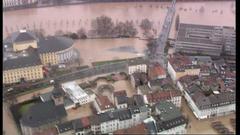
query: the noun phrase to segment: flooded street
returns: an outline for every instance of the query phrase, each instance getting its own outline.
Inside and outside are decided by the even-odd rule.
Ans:
[[[99,61],[112,60],[129,58],[138,57],[143,55],[145,48],[146,50],[146,45],[147,41],[138,39],[139,38],[126,38],[122,39],[94,39],[78,40],[74,45],[75,49],[76,47],[80,53],[80,56],[82,60],[82,65],[89,65],[93,62],[95,61]],[[121,47],[124,47],[128,49],[126,50],[120,50]],[[136,51],[134,52],[127,51],[130,50],[133,49]]]
[[[12,116],[10,111],[7,106],[6,103],[3,103],[3,130],[5,133],[5,135],[18,135],[20,134],[18,130],[15,122]]]
[[[186,114],[190,121],[189,122],[189,123],[191,126],[192,127],[187,129],[187,134],[217,134],[217,133],[211,126],[211,122],[216,121],[221,121],[224,125],[225,126],[231,131],[236,132],[232,127],[230,123],[230,118],[234,118],[236,117],[236,113],[220,117],[211,118],[209,119],[199,120],[195,117],[193,113],[187,104],[186,100],[183,97],[182,102],[182,111],[185,116],[186,116]]]
[[[7,34],[24,27],[31,29],[37,28],[35,29],[44,28],[46,35],[53,34],[58,30],[69,31],[75,32],[79,29],[83,27],[87,30],[89,30],[91,25],[91,20],[99,16],[104,15],[108,16],[112,18],[114,23],[121,21],[127,21],[125,20],[133,21],[134,25],[139,29],[138,25],[139,26],[142,19],[147,18],[153,22],[153,27],[156,29],[158,34],[161,29],[167,11],[167,7],[170,6],[170,2],[144,2],[140,3],[131,2],[127,3],[97,3],[89,4],[75,5],[52,7],[29,9],[5,12],[3,14],[3,33],[5,38]],[[214,25],[218,25],[235,26],[235,1],[224,1],[222,2],[178,2],[176,5],[176,9],[177,9],[175,17],[178,13],[180,16],[180,22],[191,23],[205,24]],[[173,26],[169,37],[174,37],[175,33],[175,28]],[[202,12],[199,11],[202,6],[203,8]],[[139,32],[139,36],[141,36],[142,32]]]

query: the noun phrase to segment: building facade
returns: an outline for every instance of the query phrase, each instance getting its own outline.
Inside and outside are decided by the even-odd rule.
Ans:
[[[17,7],[25,5],[29,5],[34,4],[38,2],[38,0],[3,0],[3,8],[16,7]]]
[[[22,78],[25,78],[23,79],[27,81],[43,79],[44,75],[43,77],[43,68],[42,70],[43,65],[38,65],[36,66],[32,66],[20,68],[5,70],[3,72],[3,82],[4,84],[8,84],[20,82]]]
[[[66,63],[74,59],[74,55],[73,40],[63,37],[56,37],[52,36],[44,38],[38,39],[34,33],[26,30],[21,30],[13,33],[9,36],[3,41],[4,48],[3,57],[4,62],[3,63],[3,83],[6,84],[16,83],[21,81],[23,79],[26,81],[34,81],[43,78],[43,66],[48,66],[62,64]]]

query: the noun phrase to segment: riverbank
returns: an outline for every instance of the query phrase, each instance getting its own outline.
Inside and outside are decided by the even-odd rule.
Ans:
[[[106,3],[123,2],[169,2],[172,0],[100,0],[102,1],[96,0],[84,0],[82,1],[70,1],[59,4],[58,5],[53,3],[43,4],[34,4],[26,6],[19,6],[15,7],[3,8],[3,10],[4,12],[17,10],[21,10],[35,8],[41,8],[54,7],[63,6],[72,5],[83,4],[100,3]],[[234,0],[179,0],[176,2],[201,2],[218,1],[222,2],[225,1],[236,1]]]

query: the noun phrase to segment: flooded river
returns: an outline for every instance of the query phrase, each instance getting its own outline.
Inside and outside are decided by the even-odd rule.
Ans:
[[[131,2],[127,3],[99,3],[78,5],[74,5],[42,8],[28,9],[13,11],[3,12],[3,33],[5,38],[8,33],[10,33],[24,27],[31,29],[37,28],[37,29],[41,28],[45,30],[46,34],[52,35],[58,30],[68,31],[75,32],[82,27],[89,31],[91,24],[91,20],[97,17],[102,15],[106,15],[112,18],[114,22],[129,20],[134,22],[135,26],[139,29],[139,25],[142,19],[147,18],[152,21],[155,29],[159,32],[160,31],[167,11],[167,7],[170,6],[170,2],[144,2],[140,3]],[[218,25],[235,26],[235,1],[227,1],[225,2],[178,2],[176,6],[177,10],[176,15],[179,14],[181,22],[203,24]],[[173,26],[169,37],[174,37],[175,33],[174,27]],[[203,8],[202,12],[199,11],[202,6]],[[141,36],[142,32],[139,32],[139,36]]]

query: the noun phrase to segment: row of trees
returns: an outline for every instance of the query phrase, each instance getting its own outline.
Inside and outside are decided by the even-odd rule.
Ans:
[[[83,27],[78,30],[77,31],[76,33],[68,32],[64,32],[61,30],[56,31],[55,34],[56,35],[66,36],[70,37],[74,39],[83,39],[87,38],[88,35],[92,37],[135,37],[138,33],[138,31],[136,27],[139,27],[143,32],[143,33],[146,37],[150,34],[149,33],[155,32],[153,30],[153,23],[148,20],[149,19],[144,19],[138,24],[133,23],[133,21],[116,21],[116,23],[112,22],[114,21],[109,17],[105,16],[101,16],[91,21],[91,29],[88,31],[86,31]],[[43,28],[41,27],[38,29],[37,30],[35,26],[33,30],[39,37],[46,35],[45,34],[45,32]],[[5,27],[6,32],[8,33],[8,29],[9,28]],[[30,28],[28,24],[25,28],[29,29]],[[135,26],[138,25],[140,26]]]
[[[103,37],[133,37],[137,35],[137,30],[134,26],[133,22],[128,21],[124,22],[119,22],[115,25],[112,20],[112,19],[106,16],[100,16],[93,20],[91,24],[92,26],[92,30],[91,30],[94,36]]]
[[[102,37],[106,38],[111,37],[134,37],[139,33],[134,25],[133,21],[124,21],[126,22],[121,21],[114,24],[113,20],[109,17],[105,16],[100,16],[93,20],[92,20],[91,24],[92,28],[87,33],[86,30],[83,28],[80,29],[76,32],[78,33],[64,33],[64,32],[60,30],[55,33],[55,35],[60,35],[69,36],[69,37],[78,39],[78,38],[82,39],[87,38],[87,35],[90,35],[94,37]],[[148,35],[152,29],[153,25],[154,24],[147,19],[143,19],[140,25],[140,27],[143,31],[144,35]]]

